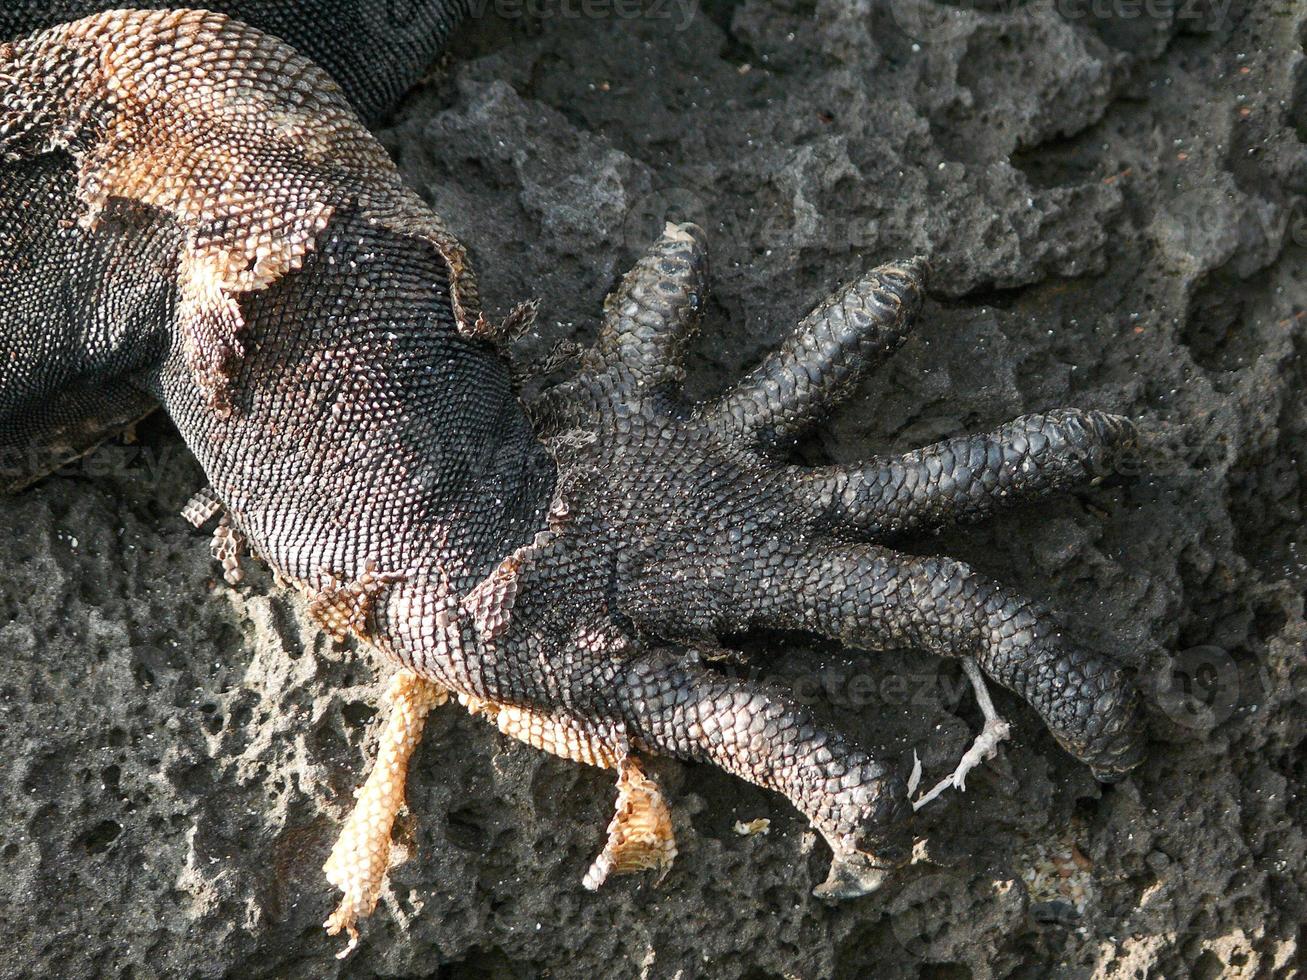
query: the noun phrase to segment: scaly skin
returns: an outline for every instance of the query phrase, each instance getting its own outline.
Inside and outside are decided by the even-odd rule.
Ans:
[[[382,119],[425,72],[454,28],[469,13],[470,0],[218,0],[198,6],[222,13],[286,41],[327,71],[338,83],[363,120],[370,124]],[[9,39],[115,8],[164,9],[181,5],[165,0],[136,0],[116,3],[111,0],[6,0],[0,7],[0,39]]]
[[[674,853],[660,796],[632,759],[641,752],[705,761],[785,795],[822,832],[834,855],[824,893],[838,898],[870,891],[909,856],[911,807],[903,777],[815,719],[784,693],[719,675],[694,652],[722,634],[758,626],[805,630],[868,650],[909,645],[968,659],[1032,705],[1062,745],[1103,779],[1119,778],[1140,760],[1137,693],[1117,666],[1062,639],[1046,611],[953,560],[901,556],[877,542],[894,532],[984,515],[1003,502],[1035,497],[1100,474],[1134,434],[1127,420],[1097,412],[1054,411],[895,458],[811,469],[785,463],[785,448],[902,342],[922,296],[924,261],[886,264],[839,291],[805,318],[777,352],[721,397],[696,406],[680,396],[681,351],[704,306],[708,265],[701,231],[672,225],[609,299],[601,333],[574,377],[521,406],[460,246],[402,182],[329,77],[281,43],[214,13],[107,13],[0,48],[0,296],[8,360],[0,362],[0,449],[42,448],[7,477],[13,489],[161,402],[213,485],[189,512],[197,524],[225,509],[218,552],[232,581],[242,541],[301,593],[334,636],[357,635],[409,673],[392,767],[403,770],[427,709],[450,691],[510,734],[561,755],[620,770],[624,795],[603,868],[657,867]],[[336,929],[369,912],[388,849],[388,828],[361,887],[348,886]],[[391,808],[350,827],[389,826],[403,771],[365,795]]]

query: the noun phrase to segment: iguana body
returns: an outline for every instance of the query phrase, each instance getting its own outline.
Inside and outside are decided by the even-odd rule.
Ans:
[[[665,864],[674,852],[664,801],[636,760],[645,752],[704,760],[786,795],[820,830],[835,853],[826,893],[860,895],[908,857],[910,804],[904,778],[819,723],[783,693],[728,678],[701,662],[698,650],[722,634],[759,626],[808,630],[866,648],[913,645],[964,659],[986,706],[987,730],[955,781],[1003,736],[979,680],[981,671],[1030,701],[1062,744],[1104,778],[1118,778],[1139,760],[1136,693],[1115,665],[1063,641],[1045,612],[953,560],[902,556],[873,543],[888,534],[989,512],[1002,500],[1036,496],[1094,474],[1133,433],[1127,421],[1098,413],[1054,412],[893,459],[812,469],[784,464],[784,448],[903,340],[921,295],[923,262],[887,264],[841,290],[806,318],[780,350],[720,398],[693,406],[679,396],[680,348],[702,311],[708,275],[701,232],[672,225],[610,298],[600,336],[572,378],[522,406],[460,245],[401,180],[348,104],[375,114],[427,58],[457,11],[429,4],[421,45],[378,60],[379,89],[352,57],[328,61],[346,89],[287,45],[220,14],[190,11],[112,12],[44,31],[0,48],[0,290],[7,358],[0,362],[0,440],[14,490],[160,402],[212,483],[187,511],[197,523],[222,515],[215,551],[233,581],[243,542],[307,598],[316,617],[335,636],[357,635],[403,669],[382,759],[328,868],[347,896],[331,925],[348,928],[374,904],[405,766],[427,710],[451,692],[511,735],[570,758],[619,770],[620,799],[607,847],[588,877]],[[265,23],[312,49],[314,5],[290,3]]]

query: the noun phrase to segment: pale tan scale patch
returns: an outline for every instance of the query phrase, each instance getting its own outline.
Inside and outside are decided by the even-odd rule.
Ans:
[[[483,580],[467,594],[462,604],[464,610],[471,615],[479,634],[483,640],[489,642],[502,633],[508,626],[518,587],[518,576],[522,566],[522,558],[516,552],[500,562],[487,578]]]
[[[243,352],[239,336],[244,324],[238,303],[214,277],[212,268],[199,264],[195,253],[187,253],[183,258],[178,280],[179,298],[177,313],[178,321],[187,325],[185,350],[187,365],[211,406],[224,413],[230,409],[230,400],[224,384]]]
[[[519,588],[520,576],[558,536],[552,528],[538,532],[529,544],[519,548],[501,561],[489,575],[468,592],[461,604],[463,611],[470,615],[483,641],[490,642],[503,633],[509,624]]]
[[[624,738],[612,730],[604,731],[594,723],[582,722],[561,713],[549,713],[518,706],[484,700],[460,693],[459,700],[472,715],[481,715],[494,722],[502,733],[534,747],[563,758],[601,768],[614,768],[626,750]]]
[[[608,826],[606,845],[584,876],[583,886],[594,891],[610,876],[657,869],[660,881],[672,864],[677,852],[669,807],[655,779],[644,771],[630,752],[624,733],[614,727],[606,730],[592,721],[581,721],[561,713],[544,712],[459,694],[458,699],[472,714],[486,716],[504,734],[562,758],[602,768],[618,769],[618,795],[614,816]]]
[[[448,691],[410,671],[400,671],[393,679],[386,695],[392,707],[379,744],[376,761],[323,869],[329,882],[343,893],[338,906],[323,926],[332,937],[344,930],[350,937],[348,945],[336,955],[343,959],[358,943],[357,922],[373,913],[390,863],[392,824],[404,802],[406,777],[411,756],[421,740],[428,712],[448,700]]]
[[[195,492],[182,509],[181,514],[192,526],[198,529],[222,512],[223,505],[212,489],[206,486]]]
[[[346,582],[325,572],[323,576],[329,584],[317,590],[307,590],[309,598],[308,612],[324,631],[338,642],[342,642],[352,635],[367,641],[371,634],[371,617],[378,596],[388,586],[403,580],[403,574],[398,572],[380,572],[374,559],[369,559],[365,565],[365,571],[356,579]]]
[[[243,572],[240,566],[240,558],[246,546],[246,536],[232,525],[228,516],[224,514],[214,531],[210,547],[211,555],[222,567],[224,580],[230,585],[238,585],[243,579]]]
[[[658,882],[664,877],[675,859],[677,851],[669,807],[656,781],[644,771],[632,756],[621,759],[618,783],[618,795],[614,816],[607,829],[608,837],[605,848],[595,860],[583,879],[583,886],[591,891],[599,888],[610,875],[632,873],[650,870],[659,870]]]
[[[196,10],[158,11],[121,10],[103,13],[34,34],[0,50],[0,153],[22,156],[66,147],[77,162],[83,227],[93,230],[105,205],[119,197],[168,212],[184,230],[186,247],[180,274],[187,362],[211,406],[229,411],[224,386],[242,352],[239,294],[264,288],[301,265],[337,207],[348,201],[381,227],[426,240],[451,271],[451,306],[460,330],[475,335],[480,314],[477,288],[461,244],[400,177],[382,146],[361,125],[338,86],[320,69],[281,42],[220,14]]]

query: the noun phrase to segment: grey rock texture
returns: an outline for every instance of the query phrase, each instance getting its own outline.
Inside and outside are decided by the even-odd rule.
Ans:
[[[382,673],[356,649],[332,646],[262,573],[230,589],[178,511],[203,478],[164,419],[0,506],[0,976],[778,977],[1295,976],[1307,913],[1304,566],[1307,297],[1307,8],[1288,2],[935,3],[885,0],[513,4],[484,9],[382,135],[404,171],[474,251],[492,304],[539,296],[544,314],[524,353],[592,335],[603,295],[668,218],[698,220],[712,238],[716,291],[692,362],[691,390],[704,395],[738,374],[835,283],[889,257],[923,252],[937,271],[916,335],[850,406],[801,447],[803,458],[849,460],[1063,405],[1127,412],[1146,424],[1150,441],[1123,477],[981,525],[906,542],[910,550],[947,552],[1050,602],[1074,633],[1134,667],[1149,697],[1150,758],[1131,780],[1105,789],[1067,758],[1014,698],[997,695],[1017,734],[997,761],[920,815],[921,860],[879,894],[834,907],[810,897],[828,857],[785,803],[705,766],[658,765],[676,808],[681,857],[664,884],[618,879],[593,896],[579,885],[611,812],[611,778],[509,742],[456,707],[437,711],[410,783],[404,862],[354,958],[339,964],[319,927],[335,900],[319,870],[372,752]],[[909,762],[916,746],[932,779],[949,769],[980,722],[957,667],[912,651],[867,655],[793,636],[741,636],[742,669],[790,684],[871,747]],[[763,816],[771,832],[741,837],[732,824]]]

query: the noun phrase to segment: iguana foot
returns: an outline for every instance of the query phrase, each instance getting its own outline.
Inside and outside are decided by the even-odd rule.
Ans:
[[[1045,609],[953,559],[902,555],[876,543],[895,533],[983,516],[1003,505],[1100,477],[1135,435],[1130,421],[1100,412],[1061,410],[1022,417],[986,434],[958,437],[906,454],[811,468],[787,464],[782,457],[801,432],[850,394],[868,370],[900,345],[920,304],[926,264],[921,258],[883,265],[821,302],[750,375],[717,398],[693,406],[680,399],[681,353],[705,305],[707,264],[702,232],[692,225],[671,226],[608,299],[597,344],[581,354],[579,375],[547,390],[530,406],[539,433],[555,454],[568,521],[521,572],[511,616],[494,636],[463,640],[478,646],[476,683],[512,686],[519,698],[566,702],[573,712],[619,726],[637,749],[708,761],[788,797],[824,835],[835,853],[830,878],[818,891],[836,897],[866,893],[908,857],[910,805],[904,779],[816,721],[782,692],[729,678],[667,644],[695,644],[757,628],[809,631],[867,649],[913,646],[964,660],[986,714],[986,728],[949,783],[961,786],[969,769],[992,753],[1006,732],[979,680],[982,673],[1030,702],[1062,745],[1103,779],[1119,778],[1140,760],[1138,693],[1118,666],[1065,640]],[[530,681],[493,675],[495,664],[524,661],[535,664]]]

